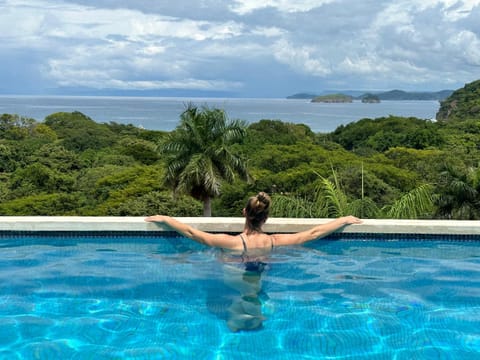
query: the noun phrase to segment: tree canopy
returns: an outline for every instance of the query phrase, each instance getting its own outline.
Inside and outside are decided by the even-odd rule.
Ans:
[[[268,119],[247,125],[241,121],[228,121],[224,111],[189,105],[181,115],[178,127],[172,132],[154,131],[116,123],[100,124],[80,112],[51,114],[42,122],[12,114],[0,114],[0,215],[36,215],[143,216],[159,213],[181,216],[197,216],[210,207],[213,216],[238,216],[249,195],[262,190],[272,194],[274,216],[333,216],[349,212],[365,217],[404,217],[447,219],[480,219],[480,117],[471,112],[455,120],[433,122],[428,120],[392,116],[373,119],[362,119],[339,127],[331,133],[315,134],[307,126]],[[476,82],[471,90],[469,85],[451,97],[457,100],[457,110],[464,107],[462,97],[468,102],[476,101]]]

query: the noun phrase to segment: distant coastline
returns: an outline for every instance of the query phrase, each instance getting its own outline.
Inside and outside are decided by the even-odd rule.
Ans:
[[[185,105],[191,102],[201,106],[205,105],[222,109],[226,111],[230,119],[240,119],[252,123],[262,119],[281,120],[285,122],[306,124],[314,132],[332,132],[339,126],[365,118],[373,118],[384,117],[389,115],[433,119],[440,106],[439,101],[386,101],[379,104],[363,104],[360,100],[349,103],[328,104],[314,103],[304,100],[300,101],[288,100],[284,98],[261,99],[225,98],[178,98],[98,96],[0,96],[0,114],[16,114],[42,121],[47,116],[57,112],[69,112],[78,111],[101,123],[106,122],[115,122],[123,124],[131,124],[147,129],[168,131],[172,130],[177,126],[181,112],[185,109]]]
[[[390,90],[392,91],[378,92],[371,91],[363,93],[356,91],[344,91],[339,94],[339,92],[325,92],[321,94],[305,93],[297,93],[293,95],[287,96],[287,99],[301,99],[312,100],[318,98],[341,95],[347,97],[357,100],[362,100],[365,96],[374,95],[380,100],[384,100],[401,101],[406,100],[413,101],[411,100],[420,101],[424,100],[429,101],[436,100],[440,101],[445,99],[453,93],[453,90],[443,90],[435,92],[409,92],[401,90]]]

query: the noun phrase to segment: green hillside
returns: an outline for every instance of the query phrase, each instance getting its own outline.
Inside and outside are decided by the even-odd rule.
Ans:
[[[477,80],[466,85],[462,88],[455,91],[447,98],[441,102],[439,110],[435,118],[439,121],[466,120],[467,119],[480,119],[480,80]]]

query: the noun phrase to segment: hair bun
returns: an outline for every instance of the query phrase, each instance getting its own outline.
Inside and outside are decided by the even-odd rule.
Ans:
[[[268,217],[269,209],[271,201],[270,196],[264,192],[260,192],[256,195],[250,197],[244,210],[245,211],[245,215],[248,221],[250,228],[256,230],[261,231],[261,227]]]
[[[270,203],[270,197],[264,192],[259,192],[257,195],[257,197],[258,201],[264,204],[266,208],[267,207],[268,207]]]

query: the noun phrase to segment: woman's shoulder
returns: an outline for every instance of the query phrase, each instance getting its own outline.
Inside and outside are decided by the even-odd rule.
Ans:
[[[215,245],[214,246],[222,248],[236,251],[239,250],[243,250],[243,244],[241,236],[241,234],[231,235],[233,234],[213,234],[214,240]]]

